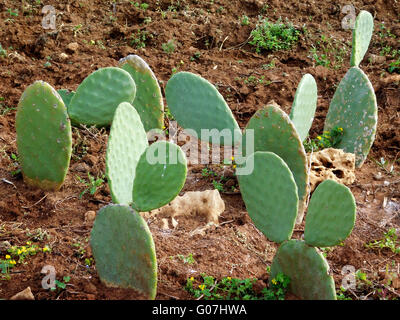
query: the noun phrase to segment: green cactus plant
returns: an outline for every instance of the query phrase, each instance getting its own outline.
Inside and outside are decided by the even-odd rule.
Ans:
[[[313,76],[309,74],[305,74],[302,78],[298,86],[291,111],[290,118],[294,125],[299,135],[301,141],[304,141],[307,137],[313,121],[317,105],[317,85],[315,80]]]
[[[223,139],[218,136],[213,138],[212,134],[203,139],[208,142],[220,144],[233,145],[240,140],[241,132],[239,127],[230,109],[222,96],[215,87],[205,79],[199,76],[189,72],[180,72],[173,75],[166,85],[165,94],[169,110],[177,121],[180,126],[186,129],[190,129],[195,131],[198,139],[202,138],[202,130],[210,130],[217,129],[219,132],[226,133],[229,138]]]
[[[111,67],[98,69],[83,80],[70,102],[68,109],[69,115],[73,124],[77,124],[101,126],[107,126],[111,124],[116,109],[120,103],[125,102],[133,103],[136,93],[136,86],[134,81],[129,73],[121,68]]]
[[[301,240],[290,240],[283,242],[277,251],[271,267],[271,279],[281,272],[290,277],[290,291],[301,299],[312,300],[316,299],[329,300],[335,300],[336,296],[333,278],[329,274],[329,265],[324,257],[315,246],[320,246],[327,247],[336,245],[348,237],[355,224],[356,208],[354,198],[350,190],[346,187],[332,180],[326,180],[317,187],[312,196],[307,214],[305,228],[305,241]],[[254,190],[254,192],[259,192],[260,188]],[[266,212],[263,217],[267,218]]]
[[[133,105],[139,114],[145,129],[147,133],[152,129],[162,129],[164,124],[164,120],[163,116],[164,108],[162,93],[157,79],[155,75],[147,63],[140,57],[136,55],[129,55],[119,61],[119,67],[128,72],[132,77],[136,85],[136,94]]]
[[[136,173],[133,184],[132,197],[132,206],[138,211],[149,211],[160,207],[172,201],[179,193],[185,183],[187,171],[187,164],[186,157],[180,147],[172,143],[164,141],[158,141],[149,146],[141,156],[137,164]]]
[[[266,151],[274,153],[284,160],[290,169],[296,182],[299,201],[298,214],[296,222],[298,225],[303,220],[305,204],[308,194],[308,180],[309,180],[306,154],[301,140],[293,124],[286,113],[277,106],[270,104],[255,113],[248,123],[244,132],[241,146],[242,154],[246,157],[245,153],[247,141],[246,134],[247,130],[254,130],[254,152],[261,151]]]
[[[343,137],[337,148],[342,149],[347,152],[354,153],[356,158],[356,167],[361,167],[365,160],[374,141],[376,133],[378,118],[378,112],[377,101],[373,87],[368,78],[360,68],[356,67],[352,67],[346,74],[337,88],[329,107],[324,126],[324,131],[329,131],[336,127],[343,127]]]
[[[106,153],[106,173],[112,199],[114,203],[123,204],[132,204],[132,189],[137,165],[142,154],[148,146],[148,142],[146,134],[138,113],[132,105],[127,102],[123,102],[116,109],[109,136]]]
[[[154,242],[150,231],[145,220],[136,212],[128,206],[112,204],[102,208],[98,212],[91,232],[90,243],[95,261],[98,274],[102,282],[111,287],[132,288],[144,294],[149,299],[155,299],[157,288],[157,262]]]
[[[352,50],[351,59],[350,63],[351,67],[358,67],[365,55],[367,51],[372,37],[374,26],[374,20],[372,15],[367,11],[361,10],[359,14],[356,19],[355,26],[353,33]]]
[[[70,161],[72,150],[72,137],[70,121],[68,117],[67,110],[62,99],[55,89],[47,83],[43,81],[36,81],[25,90],[20,99],[17,110],[16,119],[17,145],[21,168],[24,180],[28,185],[46,190],[58,190],[63,183],[67,173]]]

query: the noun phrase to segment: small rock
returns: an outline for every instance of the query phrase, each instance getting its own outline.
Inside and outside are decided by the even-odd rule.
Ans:
[[[65,53],[60,53],[59,57],[61,61],[62,60],[66,60],[69,56]]]
[[[75,52],[77,51],[79,47],[78,43],[74,42],[70,43],[67,46],[67,50],[71,52]]]
[[[93,224],[96,217],[96,212],[94,211],[87,211],[85,214],[85,215],[84,219],[85,223],[89,224]]]
[[[375,174],[374,173],[373,178],[376,180],[381,180],[382,179],[382,175],[381,172],[379,172]]]
[[[83,172],[88,172],[89,170],[89,166],[85,163],[77,163],[75,164],[71,167],[72,171]]]
[[[378,64],[383,63],[386,61],[386,57],[384,56],[377,55],[371,54],[369,56],[369,61],[374,64]]]
[[[12,300],[35,300],[35,299],[31,291],[31,289],[32,288],[28,287],[26,289],[16,294],[9,299]]]
[[[3,241],[1,242],[0,243],[0,253],[1,251],[5,251],[12,246],[11,245],[8,241]]]

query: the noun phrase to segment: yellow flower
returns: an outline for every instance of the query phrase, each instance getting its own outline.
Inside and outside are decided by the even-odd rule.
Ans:
[[[321,136],[317,136],[317,139],[320,140],[321,140]]]
[[[47,246],[42,249],[44,253],[45,252],[49,251],[49,248]]]
[[[22,253],[21,249],[18,249],[17,251],[17,255],[20,255]]]
[[[232,156],[231,159],[233,162],[235,158]]]
[[[9,263],[13,265],[17,264],[16,263],[16,261],[15,260],[11,260]]]
[[[227,277],[227,280],[231,281],[232,278],[231,277]]]
[[[238,165],[234,164],[233,166],[234,170],[237,166]]]
[[[12,258],[11,257],[10,255],[6,255],[5,257],[7,260]]]
[[[26,252],[26,247],[24,246],[22,246],[21,251],[22,249],[22,253]]]
[[[272,279],[271,283],[272,282],[275,286],[277,283],[276,279]]]
[[[25,243],[28,245],[30,245],[33,244],[29,241]]]
[[[190,281],[194,281],[194,277],[192,277],[191,276]]]
[[[337,129],[341,132],[344,130],[342,129],[344,128],[340,127]]]
[[[204,291],[203,290],[205,289],[205,285],[203,284],[204,285],[199,285],[200,290]]]

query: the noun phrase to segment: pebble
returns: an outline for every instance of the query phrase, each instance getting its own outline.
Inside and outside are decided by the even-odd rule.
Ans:
[[[35,300],[35,299],[31,291],[31,289],[32,288],[28,287],[26,289],[16,294],[9,299],[12,300]]]

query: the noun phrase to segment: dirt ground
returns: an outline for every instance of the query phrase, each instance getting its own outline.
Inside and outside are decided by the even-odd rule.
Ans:
[[[116,66],[119,59],[129,54],[138,54],[146,60],[160,81],[162,89],[175,71],[190,71],[198,74],[218,86],[242,129],[256,111],[272,99],[289,113],[299,81],[306,72],[312,74],[317,81],[319,97],[316,115],[310,133],[312,139],[322,132],[325,117],[336,87],[349,68],[352,33],[340,26],[344,16],[340,9],[351,2],[339,0],[335,2],[306,0],[165,1],[145,0],[149,7],[136,6],[134,1],[67,0],[57,1],[20,1],[2,0],[0,4],[0,42],[7,55],[0,60],[0,244],[6,241],[13,246],[24,246],[28,241],[42,248],[48,246],[51,250],[28,257],[10,271],[10,279],[0,279],[0,298],[7,299],[29,286],[36,299],[143,299],[132,290],[112,289],[102,284],[97,275],[89,244],[91,223],[84,218],[87,211],[94,211],[111,202],[108,186],[104,182],[93,195],[87,192],[80,198],[86,187],[78,178],[101,177],[105,171],[105,154],[108,129],[73,128],[73,155],[66,181],[59,192],[50,192],[28,189],[18,171],[15,124],[16,107],[24,89],[36,80],[44,80],[57,89],[66,88],[74,91],[85,77],[100,67]],[[356,180],[350,187],[357,201],[357,218],[354,230],[344,245],[325,252],[338,290],[343,282],[343,266],[350,265],[365,274],[367,281],[359,279],[357,289],[344,293],[350,299],[394,299],[400,296],[400,258],[400,254],[387,249],[369,249],[364,245],[381,238],[390,228],[400,229],[399,161],[400,157],[400,81],[398,72],[388,72],[388,65],[395,60],[390,52],[397,50],[400,57],[400,4],[397,0],[351,1],[357,10],[368,10],[375,17],[375,30],[368,53],[361,66],[375,88],[379,110],[379,120],[376,140],[363,167],[356,170]],[[205,221],[198,217],[179,218],[176,229],[163,230],[156,221],[148,221],[156,246],[158,265],[158,291],[156,299],[193,299],[184,289],[188,276],[200,280],[202,272],[220,279],[226,277],[266,279],[266,269],[271,263],[278,245],[269,241],[252,225],[239,192],[221,192],[226,208],[220,218],[220,225],[194,235],[192,231],[205,226]],[[260,14],[273,22],[288,19],[300,32],[300,40],[291,50],[259,53],[248,42],[251,30],[255,28]],[[202,166],[189,166],[187,180],[182,192],[214,189],[213,179],[202,177]],[[59,281],[71,277],[65,289],[52,291],[43,289],[41,269],[46,265],[54,266]],[[56,31],[42,29],[42,5],[53,5],[57,12]],[[293,238],[301,238],[305,224],[295,229]],[[166,50],[167,41],[175,41],[175,50]],[[191,255],[195,263],[186,263],[180,257]],[[0,246],[0,260],[7,254]],[[242,23],[243,16],[249,17],[249,24]],[[218,173],[219,166],[209,167]]]

